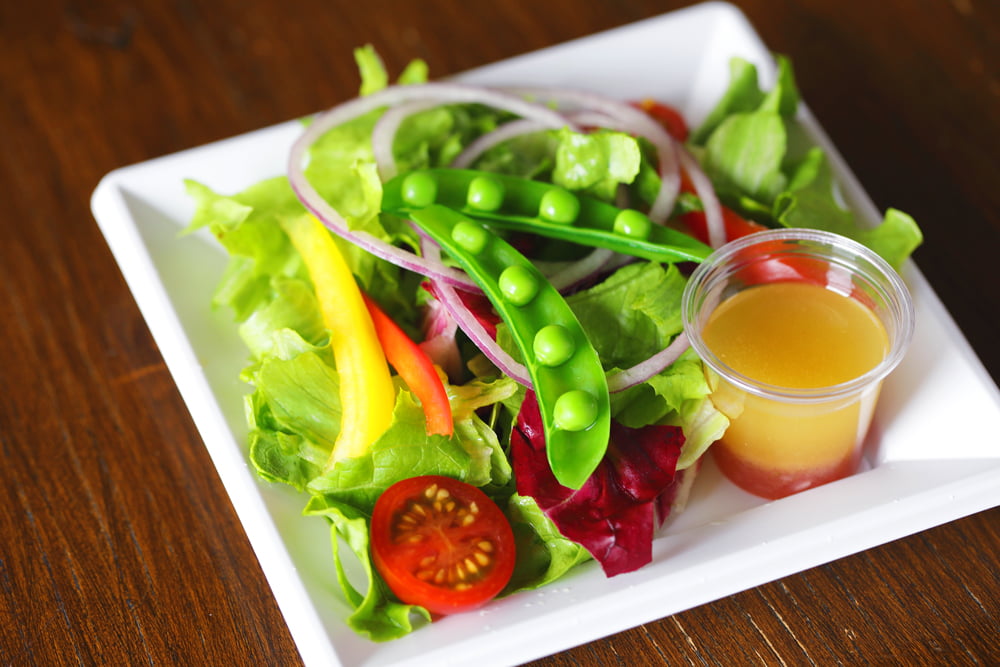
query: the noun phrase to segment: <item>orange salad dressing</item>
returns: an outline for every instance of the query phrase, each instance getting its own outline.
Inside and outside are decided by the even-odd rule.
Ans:
[[[889,349],[888,333],[876,315],[858,301],[817,285],[803,282],[780,282],[749,288],[724,301],[710,316],[702,334],[705,344],[723,363],[754,381],[789,389],[817,389],[849,381],[877,367]],[[742,488],[763,497],[776,498],[853,474],[859,464],[862,444],[879,391],[876,383],[865,393],[819,402],[786,401],[754,395],[710,375],[710,381],[718,385],[712,399],[732,422],[721,442],[714,446],[716,460],[723,472]]]

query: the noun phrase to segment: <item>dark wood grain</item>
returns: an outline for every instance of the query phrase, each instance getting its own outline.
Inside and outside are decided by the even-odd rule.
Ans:
[[[110,169],[308,114],[355,94],[357,83],[350,50],[365,41],[374,44],[394,71],[414,57],[425,58],[435,75],[444,75],[662,13],[690,2],[533,0],[464,3],[449,0],[344,2],[324,0],[266,1],[38,0],[0,3],[0,381],[0,465],[0,665],[108,664],[295,665],[300,660],[251,549],[178,392],[89,211],[89,193]],[[896,206],[916,216],[927,236],[915,259],[995,379],[1000,378],[997,252],[1000,248],[1000,4],[989,0],[888,0],[855,4],[828,0],[748,0],[738,2],[770,47],[792,56],[806,101],[879,207]],[[631,664],[1000,664],[1000,510],[994,509],[534,662],[538,665]],[[1000,447],[1000,433],[981,434]]]

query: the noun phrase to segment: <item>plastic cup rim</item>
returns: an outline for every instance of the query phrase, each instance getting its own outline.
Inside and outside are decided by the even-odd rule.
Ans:
[[[866,246],[845,236],[823,230],[794,228],[761,231],[733,240],[718,248],[694,270],[685,287],[681,305],[683,329],[692,347],[704,364],[726,381],[749,393],[762,397],[792,403],[814,403],[831,401],[858,394],[880,382],[899,365],[906,353],[914,328],[914,310],[910,293],[900,275],[880,256]],[[693,302],[697,289],[709,273],[738,253],[756,245],[777,241],[799,241],[812,242],[835,247],[861,257],[872,266],[884,282],[887,299],[897,321],[890,335],[890,349],[881,362],[866,373],[841,383],[814,388],[791,388],[759,381],[745,375],[721,361],[702,341]]]

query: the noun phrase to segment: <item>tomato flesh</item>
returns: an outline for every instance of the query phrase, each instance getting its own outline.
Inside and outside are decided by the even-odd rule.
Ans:
[[[376,501],[371,523],[372,553],[376,569],[396,596],[405,603],[422,606],[432,613],[442,615],[465,611],[481,606],[496,596],[510,580],[515,565],[516,549],[511,526],[497,505],[478,488],[451,478],[440,476],[421,476],[403,480],[391,486]]]

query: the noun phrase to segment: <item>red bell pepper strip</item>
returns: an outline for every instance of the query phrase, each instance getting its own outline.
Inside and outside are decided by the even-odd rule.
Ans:
[[[453,432],[453,419],[449,399],[443,383],[433,363],[427,355],[369,296],[362,293],[378,338],[389,362],[421,402],[425,414],[428,434],[450,436]]]

